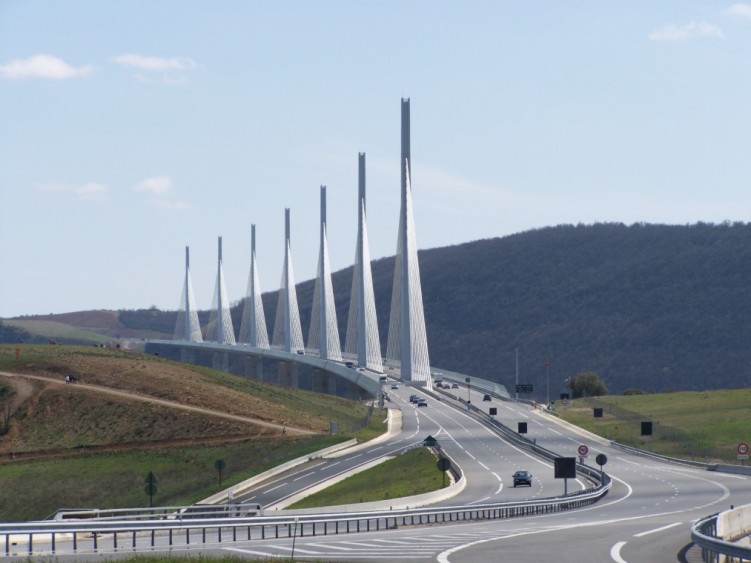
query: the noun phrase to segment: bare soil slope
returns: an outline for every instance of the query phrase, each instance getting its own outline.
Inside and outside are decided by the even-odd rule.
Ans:
[[[0,406],[10,416],[5,435],[0,436],[0,452],[52,452],[76,449],[79,445],[98,448],[160,446],[276,435],[304,433],[319,433],[326,428],[332,415],[343,421],[364,415],[364,408],[339,398],[259,383],[244,378],[130,352],[89,347],[41,346],[21,346],[19,357],[15,357],[15,347],[0,347],[0,383],[13,386],[15,393]],[[66,384],[65,377],[73,375],[79,383]]]

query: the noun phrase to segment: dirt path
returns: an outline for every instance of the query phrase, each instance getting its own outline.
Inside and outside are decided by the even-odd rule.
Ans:
[[[71,389],[85,389],[104,394],[116,396],[132,400],[136,400],[182,410],[204,414],[227,419],[249,423],[260,426],[282,430],[286,429],[286,433],[290,435],[306,435],[317,434],[314,431],[277,424],[258,419],[230,414],[225,412],[212,410],[160,399],[154,397],[93,385],[81,383],[68,384],[58,379],[34,375],[0,372],[0,376],[7,378],[10,384],[14,385],[19,396],[25,392],[24,400],[30,397],[33,392],[33,387],[27,380],[34,380],[57,385],[69,385]]]

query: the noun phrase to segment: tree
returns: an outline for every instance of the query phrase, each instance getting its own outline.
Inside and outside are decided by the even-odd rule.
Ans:
[[[569,380],[569,386],[573,399],[589,396],[599,396],[608,394],[608,388],[595,372],[584,372],[577,375]]]

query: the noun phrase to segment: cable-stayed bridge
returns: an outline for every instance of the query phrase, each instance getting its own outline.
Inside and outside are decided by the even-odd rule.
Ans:
[[[358,156],[358,226],[346,337],[342,349],[337,320],[328,251],[326,216],[326,188],[322,185],[320,195],[320,247],[308,338],[304,341],[297,299],[290,239],[290,210],[285,208],[285,237],[282,275],[275,318],[270,341],[261,295],[260,278],[256,255],[256,238],[255,225],[251,227],[250,271],[241,324],[237,339],[233,326],[222,266],[222,240],[219,236],[216,283],[209,321],[202,332],[199,322],[190,271],[189,248],[185,256],[185,278],[178,316],[172,341],[151,341],[146,349],[190,362],[207,363],[220,369],[242,372],[253,377],[295,386],[299,385],[298,365],[313,366],[311,389],[345,395],[378,394],[381,388],[379,380],[386,366],[405,383],[432,388],[431,377],[414,222],[411,179],[410,122],[410,100],[401,99],[401,204],[387,344],[385,351],[381,349],[376,312],[367,233],[365,153]],[[264,373],[263,359],[277,361],[276,373]],[[350,384],[343,393],[331,375],[336,375]]]

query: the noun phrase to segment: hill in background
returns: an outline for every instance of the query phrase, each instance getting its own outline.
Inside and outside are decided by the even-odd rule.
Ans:
[[[512,390],[515,382],[515,350],[519,352],[519,382],[534,384],[537,399],[546,400],[548,380],[552,399],[565,389],[565,379],[585,371],[596,371],[614,394],[635,386],[646,391],[719,389],[747,386],[751,375],[751,287],[751,224],[738,223],[715,225],[701,223],[688,226],[605,224],[551,227],[508,236],[419,252],[431,365],[503,383]],[[171,335],[177,313],[151,310],[118,312],[119,333]],[[394,257],[372,262],[376,301],[383,351],[387,337]],[[332,274],[341,338],[345,336],[352,268]],[[314,280],[297,285],[303,332],[307,335]],[[277,293],[264,294],[265,317],[271,322],[275,317]],[[242,302],[233,307],[234,330],[240,330]],[[200,314],[205,324],[209,313]]]

